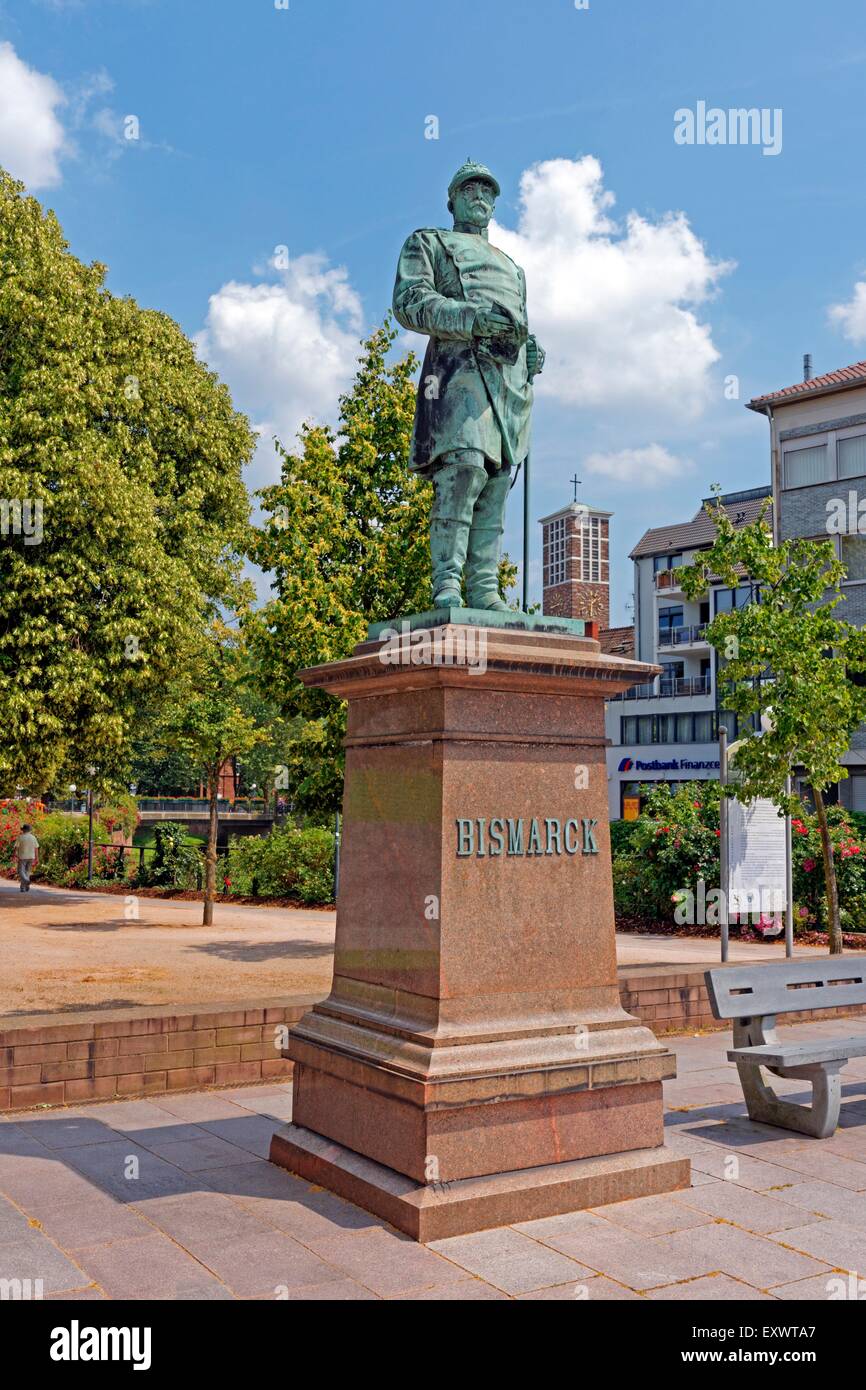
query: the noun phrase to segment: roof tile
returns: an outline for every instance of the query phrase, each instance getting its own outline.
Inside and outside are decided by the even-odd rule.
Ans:
[[[748,403],[749,409],[759,409],[766,404],[803,398],[829,390],[836,386],[844,388],[860,384],[866,385],[866,361],[861,361],[820,376],[811,378],[767,394],[753,398]]]
[[[670,552],[677,552],[711,545],[715,539],[716,531],[715,525],[702,506],[691,521],[648,530],[629,555],[633,559]],[[746,526],[758,518],[767,496],[726,503],[723,507],[736,526]]]

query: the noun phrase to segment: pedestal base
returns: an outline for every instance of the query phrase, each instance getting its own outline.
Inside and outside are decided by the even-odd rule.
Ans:
[[[662,1146],[431,1185],[421,1184],[302,1127],[291,1124],[273,1134],[270,1161],[364,1208],[420,1242],[425,1242],[612,1203],[687,1188],[690,1180],[690,1160],[674,1156]]]

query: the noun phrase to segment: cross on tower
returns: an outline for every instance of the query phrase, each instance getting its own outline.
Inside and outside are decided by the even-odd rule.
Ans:
[[[578,486],[582,485],[582,480],[578,479],[576,474],[570,481],[574,484],[574,502],[577,503],[577,490]]]

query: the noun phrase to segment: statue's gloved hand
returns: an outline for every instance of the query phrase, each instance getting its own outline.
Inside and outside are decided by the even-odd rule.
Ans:
[[[527,341],[527,368],[530,379],[541,373],[543,369],[546,355],[544,350],[538,342],[534,335],[530,335]]]
[[[510,317],[494,311],[479,311],[476,315],[473,331],[474,336],[480,338],[504,338],[516,336],[515,326]]]

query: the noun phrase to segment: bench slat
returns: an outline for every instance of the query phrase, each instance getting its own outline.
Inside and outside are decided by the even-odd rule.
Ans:
[[[866,959],[860,960],[853,956],[842,956],[720,966],[704,973],[714,1016],[720,1019],[755,1017],[866,1004]]]
[[[866,1038],[842,1038],[811,1042],[800,1042],[769,1044],[745,1048],[737,1048],[727,1051],[729,1061],[744,1061],[774,1067],[788,1067],[843,1060],[853,1057],[866,1055]]]

